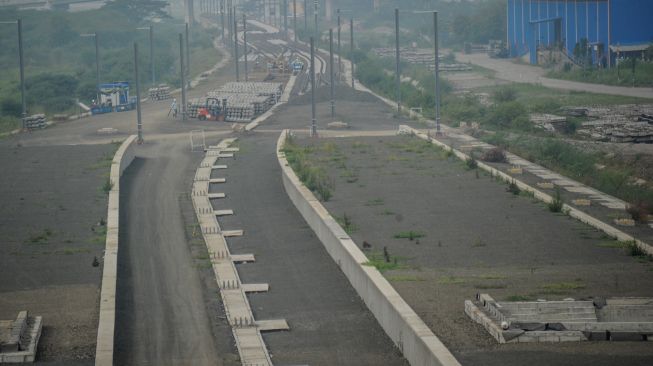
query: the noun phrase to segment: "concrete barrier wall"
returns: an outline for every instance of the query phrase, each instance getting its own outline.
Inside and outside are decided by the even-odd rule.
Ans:
[[[412,366],[430,366],[434,365],[455,366],[461,365],[456,359],[375,267],[364,265],[368,259],[316,198],[300,181],[288,164],[282,149],[287,131],[284,131],[277,142],[277,153],[282,172],[283,183],[288,196],[321,241],[329,254],[339,266],[359,295],[385,331]]]
[[[115,305],[119,226],[119,211],[120,177],[133,160],[135,155],[134,149],[136,136],[132,135],[125,140],[116,153],[113,160],[109,179],[112,184],[108,199],[108,211],[106,223],[106,240],[103,271],[100,300],[100,310],[96,349],[95,366],[113,366],[115,317]]]

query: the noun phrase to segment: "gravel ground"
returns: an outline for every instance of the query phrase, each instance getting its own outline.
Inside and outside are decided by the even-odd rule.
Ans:
[[[108,176],[110,162],[117,145],[94,145],[90,146],[0,147],[0,154],[6,159],[0,159],[1,169],[5,174],[0,175],[0,219],[0,235],[2,241],[0,255],[0,319],[14,319],[18,311],[27,310],[33,315],[43,315],[43,332],[38,351],[38,361],[57,361],[72,364],[94,359],[99,303],[99,294],[102,266],[92,267],[94,257],[102,259],[104,245],[103,227],[98,225],[106,216],[107,198],[101,188]]]
[[[611,240],[596,231],[564,215],[552,213],[528,196],[516,196],[506,191],[506,186],[475,170],[466,170],[462,162],[444,156],[434,148],[410,137],[358,138],[300,142],[320,145],[310,160],[325,168],[335,187],[333,198],[324,204],[330,212],[342,220],[346,214],[351,224],[352,237],[361,247],[364,241],[371,245],[367,256],[380,257],[385,246],[393,261],[397,257],[397,267],[384,273],[401,295],[465,365],[486,365],[490,354],[493,364],[512,365],[535,364],[573,364],[577,365],[650,364],[653,348],[649,343],[597,343],[550,345],[542,344],[498,346],[483,328],[473,323],[463,312],[463,300],[472,298],[478,292],[489,293],[499,300],[583,298],[621,296],[653,296],[653,289],[646,284],[653,282],[653,263],[630,257]],[[425,235],[417,239],[397,239],[395,235],[411,231]]]

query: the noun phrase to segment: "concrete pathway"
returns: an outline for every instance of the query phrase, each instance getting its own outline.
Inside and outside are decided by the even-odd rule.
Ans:
[[[551,88],[576,91],[580,91],[603,94],[645,98],[653,99],[653,88],[646,88],[638,87],[634,88],[599,84],[586,83],[548,78],[544,77],[545,70],[536,66],[515,63],[508,59],[494,59],[483,53],[470,54],[456,53],[456,59],[462,62],[467,62],[481,66],[496,72],[497,78],[513,82],[537,84]]]

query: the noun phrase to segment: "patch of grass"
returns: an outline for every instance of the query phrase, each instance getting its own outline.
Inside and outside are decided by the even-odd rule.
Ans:
[[[29,244],[38,245],[42,245],[49,244],[49,240],[54,234],[52,230],[47,228],[40,233],[34,234],[29,237],[26,242]]]
[[[98,227],[94,227],[94,234],[90,241],[94,244],[103,245],[106,243],[106,238],[107,230],[106,226],[96,226]]]
[[[644,250],[634,241],[624,242],[624,248],[625,248],[628,255],[635,257],[639,259],[644,262],[645,261],[653,261],[653,256],[650,255]]]
[[[380,213],[380,215],[384,215],[388,216],[391,215],[395,215],[395,212],[392,211],[388,209],[385,210]]]
[[[95,163],[91,165],[86,168],[87,170],[91,170],[106,169],[111,167],[113,160],[113,154],[106,154]]]
[[[57,251],[54,252],[54,254],[61,255],[72,255],[82,253],[90,253],[90,250],[86,248],[64,248],[64,249]]]
[[[388,276],[385,278],[389,281],[394,282],[418,282],[425,281],[425,279],[418,276],[410,275],[396,275],[392,276]]]
[[[482,247],[488,246],[487,245],[487,243],[479,237],[479,238],[476,239],[472,245],[473,248]]]
[[[374,198],[376,199],[368,200],[365,204],[365,206],[380,206],[385,204],[384,200],[381,198]]]
[[[477,168],[478,167],[478,163],[477,162],[473,157],[469,157],[464,161],[465,165],[465,168],[468,170],[472,170]]]
[[[333,216],[336,221],[342,228],[347,234],[351,234],[357,230],[358,229],[356,225],[352,222],[351,217],[349,216],[345,213],[344,212],[342,217],[337,216]]]
[[[530,295],[510,295],[506,297],[505,296],[505,301],[512,302],[524,302],[535,301],[536,299],[534,296]]]
[[[563,282],[546,284],[542,286],[543,293],[550,294],[556,294],[563,295],[573,291],[584,289],[585,285],[577,281],[573,282]]]
[[[421,238],[426,236],[426,234],[422,232],[415,231],[409,230],[411,231],[406,231],[398,232],[392,236],[396,239],[409,239],[410,241]]]
[[[560,189],[556,187],[553,198],[553,200],[547,204],[549,211],[556,213],[562,212],[562,209],[564,205],[563,201],[562,201]]]
[[[506,191],[511,193],[514,195],[520,195],[521,191],[514,180],[512,180],[508,185],[508,186],[506,189]]]
[[[494,284],[476,284],[475,283],[474,288],[481,290],[494,289],[503,289],[507,288],[507,285],[498,283]]]
[[[404,267],[400,262],[400,257],[388,255],[387,257],[382,253],[370,253],[368,256],[368,261],[362,264],[368,266],[372,266],[381,272],[384,272],[390,270],[394,270],[404,268]]]
[[[485,274],[477,276],[477,278],[485,280],[497,280],[506,279],[506,276],[502,275],[494,274]]]
[[[309,147],[300,147],[294,141],[290,135],[286,139],[283,150],[286,156],[288,162],[295,172],[300,180],[304,183],[307,188],[316,193],[322,201],[328,201],[332,196],[332,190],[334,186],[324,169],[314,165],[308,161],[307,156],[313,150]],[[328,143],[321,149],[330,150],[338,149],[336,145],[332,143]]]
[[[103,193],[108,195],[111,190],[112,190],[113,186],[113,184],[109,178],[107,178],[101,188],[101,190]]]
[[[456,285],[465,283],[468,281],[464,278],[452,276],[442,276],[437,279],[437,283],[440,284],[449,284]]]

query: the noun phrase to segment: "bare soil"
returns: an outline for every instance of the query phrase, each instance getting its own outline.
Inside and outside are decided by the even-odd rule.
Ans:
[[[101,189],[108,176],[110,162],[117,145],[96,145],[92,146],[0,147],[0,165],[3,172],[0,176],[0,236],[3,240],[0,249],[0,319],[14,319],[18,311],[27,310],[33,315],[43,315],[43,331],[37,355],[39,361],[64,361],[68,364],[85,363],[94,359],[99,303],[99,292],[102,269],[101,261],[105,244],[104,231],[101,221],[106,220],[106,195]],[[99,260],[100,266],[92,266],[94,257]]]
[[[384,247],[390,255],[390,268],[384,274],[403,297],[434,332],[465,364],[485,364],[489,353],[497,364],[588,364],[645,364],[653,355],[653,346],[647,343],[595,343],[512,345],[499,347],[481,326],[475,324],[463,313],[463,301],[480,292],[488,293],[500,300],[555,299],[627,296],[652,296],[653,265],[650,261],[628,256],[619,244],[599,232],[564,215],[551,213],[547,208],[530,197],[506,192],[506,185],[476,170],[467,170],[463,163],[418,139],[409,137],[358,137],[337,139],[301,140],[302,144],[315,145],[309,160],[326,170],[335,187],[333,196],[325,205],[330,213],[342,220],[347,214],[352,238],[361,248],[366,241],[371,248],[364,248],[370,258],[382,258]],[[412,239],[396,237],[411,231],[424,236]]]

